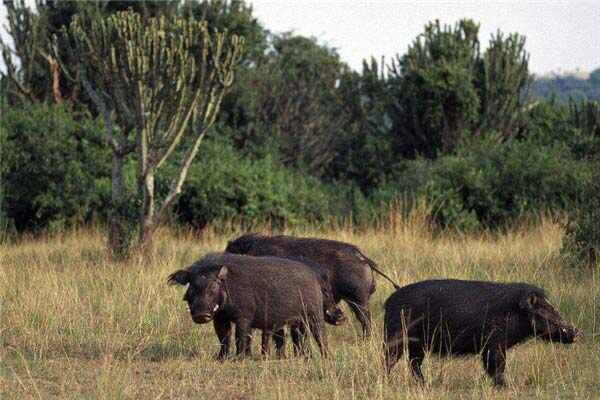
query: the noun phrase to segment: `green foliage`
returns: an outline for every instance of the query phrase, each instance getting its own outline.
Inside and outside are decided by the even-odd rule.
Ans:
[[[600,67],[590,73],[589,77],[585,78],[579,77],[575,75],[557,75],[547,78],[539,78],[535,80],[532,86],[532,93],[537,97],[549,98],[554,96],[562,102],[567,102],[573,99],[581,101],[600,101]]]
[[[472,229],[480,226],[495,227],[524,214],[546,209],[563,210],[573,206],[580,197],[583,189],[591,179],[591,168],[586,162],[576,160],[565,145],[542,146],[530,141],[512,141],[501,145],[487,139],[460,149],[457,154],[441,157],[432,164],[431,177],[424,190],[435,210],[434,218],[442,226],[454,226],[465,229]]]
[[[475,85],[479,56],[478,25],[469,20],[462,20],[455,27],[443,26],[437,21],[426,26],[424,33],[417,38],[402,57],[398,56],[391,69],[395,92],[397,113],[395,111],[394,129],[399,149],[403,155],[412,156],[420,154],[433,159],[439,152],[453,149],[459,142],[465,130],[469,130],[476,123],[480,102]]]
[[[595,111],[598,106],[594,103],[579,103],[573,102],[568,105],[551,100],[537,103],[528,113],[526,129],[527,138],[541,145],[550,145],[560,143],[566,144],[577,159],[594,160],[600,159],[600,115]]]
[[[139,240],[134,244],[140,249],[151,246],[153,234],[175,202],[187,177],[188,171],[204,137],[215,121],[225,92],[233,84],[235,71],[244,47],[244,39],[226,32],[210,31],[206,21],[198,20],[191,16],[165,15],[149,18],[130,10],[108,16],[86,13],[76,15],[68,28],[61,31],[61,38],[70,57],[77,59],[78,79],[103,118],[107,144],[111,148],[113,164],[111,185],[112,201],[109,234],[109,249],[120,258],[126,253],[122,249],[124,239],[123,226],[127,220],[119,210],[124,199],[123,186],[123,165],[134,153],[138,165],[136,197],[141,199],[139,210]],[[160,204],[155,202],[155,176],[176,151],[186,152],[169,186],[169,193]],[[62,62],[60,52],[55,48],[55,56]],[[54,43],[57,48],[59,42],[55,37]]]
[[[596,178],[593,182],[587,189],[579,205],[571,214],[570,220],[567,226],[566,232],[561,250],[571,265],[576,266],[595,266],[600,259],[600,177],[596,173]]]
[[[330,179],[350,181],[359,186],[364,193],[368,193],[385,182],[387,177],[392,173],[398,160],[394,150],[391,134],[392,121],[387,111],[392,100],[384,74],[383,67],[372,58],[369,64],[364,60],[362,74],[353,71],[349,71],[343,74],[338,88],[345,117],[335,145],[335,155],[328,167],[326,176]]]
[[[581,102],[571,101],[569,104],[570,117],[572,124],[586,134],[600,138],[600,101],[593,101]]]
[[[369,198],[374,205],[385,206],[401,200],[408,206],[419,197],[423,195],[425,186],[432,178],[432,172],[435,162],[422,158],[418,158],[414,160],[406,160],[397,164],[392,174],[387,181],[378,186],[370,193]]]
[[[342,219],[358,224],[372,224],[399,200],[410,209],[416,199],[427,198],[434,212],[431,218],[441,226],[468,229],[496,227],[521,215],[544,209],[581,209],[574,215],[565,240],[565,251],[574,261],[589,258],[590,250],[597,242],[595,193],[586,187],[600,159],[600,110],[597,102],[579,101],[564,102],[563,92],[590,98],[600,83],[600,69],[584,80],[568,76],[550,82],[562,88],[556,99],[527,104],[530,81],[525,39],[517,34],[494,34],[486,46],[480,45],[478,24],[465,19],[450,27],[432,21],[408,49],[389,66],[375,60],[365,61],[361,72],[350,71],[333,48],[320,44],[316,39],[288,33],[271,35],[254,16],[249,2],[238,0],[151,2],[112,1],[91,4],[59,0],[40,4],[35,11],[16,1],[15,15],[23,22],[11,30],[17,37],[13,64],[15,75],[1,79],[9,85],[9,108],[2,116],[0,135],[0,206],[18,230],[40,230],[89,221],[95,216],[104,222],[111,211],[120,214],[125,234],[121,243],[125,250],[139,229],[135,223],[144,200],[136,190],[144,179],[139,179],[141,152],[135,154],[135,122],[145,119],[131,96],[103,97],[108,108],[120,108],[120,112],[111,114],[116,138],[127,134],[123,197],[112,205],[110,155],[97,123],[82,116],[91,102],[77,82],[76,61],[69,57],[58,37],[57,55],[65,64],[57,82],[53,77],[47,39],[82,13],[105,15],[128,9],[141,13],[143,25],[153,16],[189,16],[206,21],[209,29],[245,36],[246,48],[231,91],[224,96],[215,126],[203,142],[176,207],[175,221],[198,228],[235,221],[245,226],[267,223],[280,227]],[[186,154],[176,148],[156,172],[156,205],[163,203]],[[174,102],[168,102],[149,140],[156,150],[150,161],[170,147],[156,141],[172,121]],[[39,105],[57,102],[55,82],[67,108]],[[88,66],[90,71],[108,57],[102,56]],[[179,144],[190,145],[192,140],[183,136]],[[138,66],[136,56],[127,60]]]
[[[229,104],[224,114],[225,121],[235,132],[233,139],[237,147],[252,151],[266,146],[278,149],[279,160],[285,165],[301,168],[315,175],[322,175],[327,165],[335,155],[335,144],[343,116],[339,95],[336,87],[342,74],[347,68],[333,49],[318,44],[315,39],[287,34],[271,37],[271,49],[259,63],[241,76],[236,90],[239,95],[234,104]]]
[[[527,121],[527,138],[536,142],[542,145],[548,145],[559,142],[568,143],[577,132],[570,120],[568,108],[564,105],[553,100],[537,102],[529,111]]]
[[[528,55],[524,49],[525,38],[515,33],[506,37],[500,32],[493,36],[485,52],[481,54],[478,36],[479,26],[469,19],[459,21],[455,26],[443,26],[437,21],[429,23],[403,56],[398,56],[391,66],[390,89],[395,100],[392,104],[393,132],[398,152],[407,158],[420,155],[430,158],[452,151],[469,132],[475,134],[494,132],[499,137],[506,138],[516,134],[521,124],[522,93],[529,83],[528,66]]]
[[[262,58],[268,46],[267,36],[267,32],[253,14],[252,6],[247,4],[242,0],[213,0],[211,1],[189,1],[185,2],[181,10],[183,15],[192,15],[197,19],[205,20],[211,30],[215,29],[221,32],[227,31],[229,34],[233,34],[245,38],[245,51],[242,57],[242,65],[248,67],[253,63]]]
[[[7,75],[10,79],[9,90],[11,104],[47,102],[62,103],[66,101],[73,107],[84,110],[89,104],[89,99],[81,95],[81,88],[76,79],[78,57],[72,57],[65,51],[67,42],[59,36],[56,45],[52,44],[53,37],[70,24],[76,15],[89,14],[104,16],[130,9],[146,17],[176,13],[180,2],[171,0],[157,2],[148,0],[132,1],[111,1],[105,0],[93,2],[73,1],[68,0],[36,1],[36,7],[31,7],[23,0],[5,3],[8,20],[8,33],[12,40],[12,46],[0,39],[0,47],[4,63],[7,67]],[[57,51],[62,62],[62,72],[52,51]]]
[[[481,80],[477,85],[480,91],[481,113],[478,130],[494,130],[505,138],[513,136],[519,129],[524,122],[524,117],[522,107],[523,99],[527,97],[531,79],[528,71],[529,55],[525,50],[525,37],[518,34],[510,34],[505,38],[502,32],[498,31],[491,39],[482,59]]]
[[[1,124],[6,133],[6,138],[3,147],[3,186],[5,191],[7,216],[18,230],[33,230],[45,228],[59,228],[69,224],[90,221],[96,213],[103,213],[110,197],[110,189],[109,178],[110,174],[109,155],[103,143],[101,130],[97,123],[90,121],[77,122],[64,107],[39,105],[26,108],[9,108],[3,115]]]
[[[2,53],[2,60],[5,67],[0,70],[0,75],[6,79],[7,83],[8,98],[11,104],[44,101],[52,97],[52,80],[48,71],[48,62],[44,57],[43,53],[49,53],[49,33],[54,29],[46,13],[38,14],[22,0],[14,2],[5,2],[7,14],[7,32],[12,40],[12,46],[0,37],[0,49]]]
[[[270,223],[275,227],[280,227],[327,220],[332,216],[332,192],[316,178],[300,174],[284,168],[275,160],[268,156],[262,159],[254,160],[241,156],[232,145],[223,139],[213,138],[204,144],[204,150],[194,162],[190,171],[189,180],[176,207],[179,221],[201,229],[209,223],[215,225],[234,221],[246,226],[256,223]]]

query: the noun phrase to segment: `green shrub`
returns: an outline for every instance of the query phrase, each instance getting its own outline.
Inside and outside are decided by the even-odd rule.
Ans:
[[[570,264],[575,266],[586,265],[595,265],[600,259],[600,184],[598,176],[585,192],[579,205],[571,215],[566,231],[561,251],[567,258]]]
[[[431,178],[424,189],[435,211],[434,219],[442,226],[455,226],[466,230],[480,226],[495,227],[523,214],[546,209],[564,209],[574,204],[585,186],[590,180],[591,168],[589,164],[575,159],[565,144],[543,146],[530,141],[516,141],[500,144],[484,140],[459,149],[456,154],[441,157],[432,164]]]
[[[26,108],[9,108],[3,115],[1,123],[6,135],[3,145],[3,179],[6,215],[18,231],[60,228],[69,224],[89,221],[97,211],[106,209],[110,195],[110,153],[104,144],[102,130],[96,122],[87,120],[77,122],[65,108],[42,105],[33,105]]]
[[[552,101],[545,101],[538,104],[529,111],[527,122],[527,128],[524,132],[529,140],[543,146],[547,146],[561,143],[566,144],[576,159],[596,160],[600,159],[600,136],[597,132],[597,128],[592,120],[595,114],[589,115],[582,111],[583,107],[595,108],[592,103],[579,104],[574,102],[570,106]]]
[[[245,225],[260,223],[270,223],[275,227],[322,221],[331,218],[333,191],[317,179],[282,167],[269,156],[256,160],[242,157],[224,137],[214,137],[202,144],[201,151],[192,166],[181,197],[177,203],[176,210],[179,221],[200,228],[212,223],[235,221]]]

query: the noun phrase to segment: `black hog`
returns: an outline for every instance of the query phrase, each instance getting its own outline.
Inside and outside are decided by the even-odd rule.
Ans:
[[[299,261],[311,268],[317,275],[323,296],[323,303],[324,321],[331,325],[338,326],[343,324],[346,319],[344,314],[335,301],[328,276],[328,270],[303,257],[294,258],[295,261]],[[263,330],[261,350],[263,355],[269,354],[269,340],[274,335],[278,357],[285,357],[285,331],[282,329],[272,333]],[[294,353],[298,356],[298,350],[306,349],[303,343],[306,334],[300,325],[291,331],[294,347]],[[291,266],[295,268],[296,264],[286,264],[281,265],[282,269]]]
[[[338,241],[312,238],[301,238],[289,236],[265,236],[254,234],[247,234],[229,242],[225,251],[230,253],[245,254],[256,256],[271,256],[284,257],[293,259],[301,257],[312,261],[324,268],[328,271],[328,277],[336,303],[343,299],[349,306],[361,324],[365,336],[369,336],[371,329],[371,316],[368,305],[370,296],[374,293],[375,289],[374,271],[380,274],[390,281],[397,289],[398,287],[393,281],[378,269],[377,265],[360,251],[356,246]]]
[[[580,331],[567,324],[548,301],[543,290],[525,283],[500,283],[456,280],[428,280],[402,287],[390,296],[385,303],[384,338],[386,367],[388,373],[401,356],[404,349],[408,350],[412,373],[422,383],[424,379],[420,368],[425,352],[444,356],[474,354],[481,354],[484,367],[487,373],[498,387],[504,385],[505,356],[508,349],[533,337],[560,343],[572,343],[581,335]]]
[[[252,329],[258,329],[270,333],[279,331],[286,325],[290,326],[293,332],[304,332],[304,325],[308,326],[322,354],[326,356],[326,345],[321,329],[324,318],[323,307],[323,296],[318,277],[310,267],[296,261],[274,257],[258,257],[230,254],[213,254],[205,257],[186,269],[177,271],[169,276],[168,281],[173,284],[189,285],[184,297],[188,305],[193,321],[200,324],[212,321],[221,346],[217,357],[221,359],[228,355],[233,324],[236,328],[236,346],[238,355],[250,355],[250,339]],[[300,344],[301,338],[295,344]]]

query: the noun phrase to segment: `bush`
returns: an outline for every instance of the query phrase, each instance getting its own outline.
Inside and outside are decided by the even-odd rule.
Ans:
[[[103,133],[98,123],[87,120],[77,122],[65,108],[42,105],[33,105],[26,108],[12,108],[5,111],[1,123],[6,135],[3,145],[3,184],[6,214],[8,218],[18,231],[60,228],[68,224],[86,222],[91,219],[96,211],[106,209],[110,195],[110,154],[103,142]]]
[[[576,160],[565,144],[543,146],[530,141],[514,141],[502,144],[484,140],[459,149],[455,155],[441,157],[432,164],[431,178],[424,189],[435,211],[434,219],[443,227],[454,226],[465,229],[475,228],[481,225],[488,227],[495,227],[526,213],[547,209],[565,209],[575,203],[587,183],[591,178],[591,166],[583,161]]]
[[[325,221],[333,214],[333,190],[322,183],[317,179],[282,167],[270,156],[255,160],[242,157],[223,136],[212,138],[203,144],[199,155],[192,166],[181,197],[176,206],[178,221],[200,228],[212,223],[235,221],[247,226],[258,223],[270,223],[275,227]]]
[[[594,109],[594,104],[590,103],[580,104],[573,102],[569,106],[551,101],[546,101],[538,104],[531,109],[528,116],[526,134],[528,139],[540,145],[546,146],[561,143],[566,144],[577,159],[596,160],[600,159],[600,134],[600,130],[592,119],[595,115],[587,110],[587,108]]]
[[[570,264],[575,266],[584,265],[595,265],[600,259],[600,184],[598,180],[600,177],[599,175],[586,191],[579,205],[571,215],[564,239],[561,251],[567,258]]]

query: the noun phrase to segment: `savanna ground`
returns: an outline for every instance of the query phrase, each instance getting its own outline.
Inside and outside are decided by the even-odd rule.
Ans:
[[[292,233],[344,240],[358,245],[401,285],[429,278],[455,278],[529,282],[546,288],[552,301],[565,318],[584,330],[585,339],[569,347],[532,341],[509,351],[506,390],[493,390],[477,357],[447,360],[430,357],[423,366],[428,385],[423,389],[414,384],[405,362],[399,363],[388,381],[384,377],[381,360],[382,304],[394,289],[380,277],[370,306],[374,314],[375,335],[367,341],[360,340],[353,316],[350,324],[337,328],[327,327],[331,357],[322,360],[313,348],[313,359],[261,360],[258,349],[260,335],[254,334],[253,359],[214,362],[217,341],[211,325],[193,325],[182,299],[184,288],[165,285],[168,274],[208,252],[224,248],[229,235],[206,234],[201,238],[161,231],[152,261],[113,265],[105,255],[102,232],[91,230],[74,231],[53,237],[24,240],[0,248],[0,399],[43,398],[95,398],[296,399],[457,399],[570,398],[585,399],[600,398],[600,307],[598,274],[592,271],[577,271],[563,266],[558,253],[563,233],[559,225],[548,220],[535,225],[528,224],[500,235],[484,234],[462,236],[455,234],[432,235],[417,221],[399,221],[392,230],[355,233],[348,229]]]

